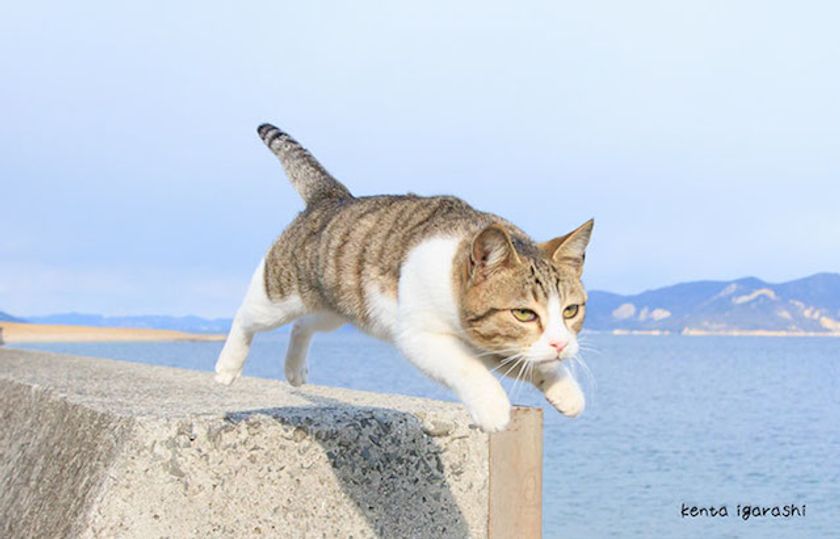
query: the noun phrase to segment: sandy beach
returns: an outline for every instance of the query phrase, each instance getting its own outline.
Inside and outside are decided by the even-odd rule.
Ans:
[[[10,343],[49,342],[104,342],[147,341],[214,341],[223,340],[226,336],[219,334],[203,334],[189,333],[171,330],[131,328],[97,327],[66,325],[53,325],[7,322],[0,322],[3,342]]]

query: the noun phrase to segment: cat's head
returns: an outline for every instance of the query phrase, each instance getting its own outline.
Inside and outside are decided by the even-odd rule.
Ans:
[[[570,233],[541,244],[535,244],[526,238],[509,232],[502,224],[492,224],[480,231],[472,240],[464,261],[460,308],[461,325],[470,343],[484,352],[496,352],[499,357],[519,356],[531,362],[551,362],[575,356],[579,349],[577,337],[584,320],[587,296],[580,279],[593,224],[592,219]]]

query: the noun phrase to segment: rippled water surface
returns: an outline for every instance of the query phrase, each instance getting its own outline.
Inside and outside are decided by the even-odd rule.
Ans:
[[[589,399],[587,412],[575,421],[547,409],[545,427],[544,490],[544,537],[840,537],[840,339],[820,338],[674,337],[587,335],[586,341],[594,351],[585,354],[593,379],[582,377]],[[451,394],[424,378],[390,346],[353,332],[344,331],[317,336],[311,350],[310,383],[452,400]],[[31,348],[211,371],[222,343],[32,344]],[[245,372],[249,375],[281,379],[286,334],[258,336]],[[805,516],[788,519],[761,517],[744,521],[735,514],[737,504],[769,506],[789,504],[805,505]],[[681,503],[708,507],[726,505],[729,517],[681,517]],[[533,388],[518,388],[514,402],[542,406],[542,398]]]

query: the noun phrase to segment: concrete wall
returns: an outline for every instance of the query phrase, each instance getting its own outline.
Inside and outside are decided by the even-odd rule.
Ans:
[[[539,536],[541,416],[537,410],[518,410],[510,432],[489,436],[469,427],[469,417],[460,405],[422,399],[310,386],[296,389],[279,382],[245,377],[229,388],[214,384],[209,373],[19,350],[0,350],[0,535],[5,537],[501,537],[519,529],[518,537]]]

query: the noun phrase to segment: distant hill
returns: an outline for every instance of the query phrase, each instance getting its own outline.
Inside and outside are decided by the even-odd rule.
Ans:
[[[231,319],[207,319],[196,316],[183,316],[179,317],[156,315],[126,316],[106,316],[94,314],[67,313],[42,316],[27,317],[26,322],[45,324],[55,324],[78,325],[101,327],[109,327],[167,329],[195,333],[225,333],[230,329]]]
[[[730,281],[701,281],[685,283],[626,296],[603,291],[590,291],[588,300],[586,328],[593,330],[662,331],[681,333],[702,332],[718,333],[758,331],[804,333],[840,333],[840,274],[821,273],[809,277],[778,284],[773,284],[751,277]]]
[[[683,283],[630,296],[601,291],[589,291],[585,329],[601,331],[645,331],[679,333],[705,333],[766,332],[840,334],[840,273],[821,273],[808,277],[775,285],[753,277],[729,281],[700,281]],[[105,316],[94,314],[69,313],[21,318],[0,311],[0,321],[134,328],[167,329],[193,333],[227,333],[232,320],[225,318],[207,319],[196,316]],[[347,325],[344,331],[353,331]],[[280,331],[289,331],[287,326]]]
[[[0,321],[13,322],[24,322],[24,320],[20,319],[2,311],[0,311]]]

